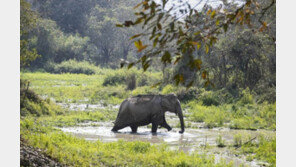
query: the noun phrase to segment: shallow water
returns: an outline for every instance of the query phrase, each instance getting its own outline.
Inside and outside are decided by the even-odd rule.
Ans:
[[[178,134],[179,128],[175,128],[169,132],[166,129],[160,128],[156,134],[151,134],[151,128],[143,127],[139,127],[137,133],[131,133],[131,129],[128,127],[121,130],[117,133],[111,132],[112,126],[113,124],[110,122],[90,122],[88,123],[83,123],[76,127],[67,127],[59,128],[63,131],[85,139],[91,141],[100,140],[103,142],[110,142],[117,141],[121,139],[127,141],[143,141],[152,143],[157,144],[166,143],[172,150],[176,150],[183,151],[188,153],[192,153],[193,151],[197,151],[200,153],[205,153],[214,154],[216,158],[216,161],[218,161],[222,158],[228,162],[233,161],[234,165],[237,166],[243,164],[254,167],[259,166],[257,161],[248,162],[245,157],[233,155],[229,149],[225,148],[220,148],[216,147],[216,140],[219,135],[225,140],[225,144],[229,145],[233,143],[233,136],[238,133],[246,135],[253,137],[263,134],[268,136],[272,136],[276,132],[261,130],[257,131],[241,130],[233,130],[226,128],[202,129],[191,129],[187,128],[183,134]],[[214,146],[209,149],[204,149],[205,145]],[[90,126],[95,125],[97,126]]]
[[[99,109],[104,109],[108,108],[116,110],[119,108],[119,105],[107,105],[107,106],[102,103],[97,104],[93,104],[77,103],[56,103],[59,105],[70,110],[71,111],[93,111]]]

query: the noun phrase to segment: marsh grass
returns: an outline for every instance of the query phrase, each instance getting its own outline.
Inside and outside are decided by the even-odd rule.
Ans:
[[[234,164],[223,161],[216,163],[213,156],[209,156],[204,154],[202,155],[195,153],[189,155],[182,152],[169,150],[167,145],[153,145],[149,143],[137,141],[133,142],[119,141],[118,142],[104,143],[100,141],[92,142],[77,138],[50,127],[41,126],[40,124],[32,119],[25,119],[21,121],[21,136],[31,145],[45,150],[46,153],[60,162],[68,166],[146,166],[201,166],[212,166],[223,167],[232,166]]]

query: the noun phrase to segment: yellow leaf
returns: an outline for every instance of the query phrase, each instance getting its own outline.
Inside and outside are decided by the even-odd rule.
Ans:
[[[216,10],[214,10],[211,14],[211,19],[212,17],[213,19],[216,14]]]
[[[205,46],[206,51],[205,49],[206,53],[207,55],[209,51],[209,46],[207,45],[205,45]]]
[[[199,49],[201,45],[199,42],[191,41],[189,41],[189,43],[197,46],[197,49]]]
[[[147,45],[143,45],[141,40],[136,41],[134,42],[135,46],[138,50],[138,52],[140,52],[147,47]]]

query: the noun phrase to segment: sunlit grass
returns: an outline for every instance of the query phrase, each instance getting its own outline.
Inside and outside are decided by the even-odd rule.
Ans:
[[[27,119],[21,120],[21,136],[28,141],[30,145],[40,148],[46,151],[46,153],[60,162],[66,165],[73,166],[193,166],[213,166],[222,167],[233,166],[232,162],[227,164],[223,160],[215,164],[214,156],[208,155],[202,155],[195,153],[189,155],[183,152],[169,150],[166,145],[153,145],[149,143],[137,141],[133,142],[119,141],[118,142],[104,143],[100,141],[92,142],[77,138],[50,127],[41,126],[38,122]]]

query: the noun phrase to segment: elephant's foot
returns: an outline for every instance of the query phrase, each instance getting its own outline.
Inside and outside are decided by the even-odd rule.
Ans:
[[[132,133],[137,133],[137,131],[138,127],[136,126],[130,126],[132,130]]]
[[[169,131],[171,131],[173,129],[170,127],[166,129]]]
[[[154,124],[152,124],[152,133],[156,133],[157,131],[157,129],[158,125]]]

